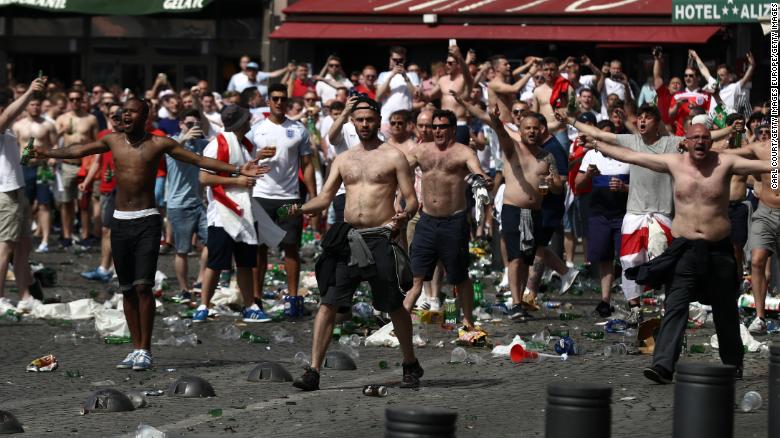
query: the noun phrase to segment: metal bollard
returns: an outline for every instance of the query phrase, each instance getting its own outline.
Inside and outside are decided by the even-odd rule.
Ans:
[[[780,345],[770,345],[769,370],[769,387],[768,410],[768,417],[769,421],[768,436],[771,438],[780,438]]]
[[[547,390],[548,394],[547,399],[545,433],[546,438],[609,438],[611,434],[611,400],[612,390],[610,386],[594,384],[550,384]]]
[[[673,438],[732,438],[734,429],[735,375],[736,368],[732,365],[707,364],[699,363],[681,363],[677,365],[676,380],[674,391]]]
[[[386,408],[385,438],[434,438],[456,438],[456,428],[457,412],[449,409],[414,406]]]

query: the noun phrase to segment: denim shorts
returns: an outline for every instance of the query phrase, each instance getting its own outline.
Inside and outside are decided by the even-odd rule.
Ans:
[[[177,254],[188,254],[192,249],[192,235],[196,234],[200,242],[204,244],[207,242],[208,228],[205,208],[200,203],[194,206],[181,208],[168,208],[167,213],[168,219],[172,227],[174,243],[174,247]]]

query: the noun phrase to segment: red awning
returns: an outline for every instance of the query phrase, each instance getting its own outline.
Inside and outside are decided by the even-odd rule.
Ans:
[[[583,41],[601,43],[640,43],[644,44],[685,43],[701,44],[706,42],[722,28],[715,26],[550,26],[496,25],[492,26],[476,25],[446,25],[430,26],[422,24],[385,24],[285,22],[271,34],[270,38],[296,40],[442,40],[453,38],[469,40],[524,41]]]
[[[285,14],[303,15],[310,14],[345,15],[417,15],[427,13],[446,15],[504,15],[508,14],[521,15],[551,15],[575,17],[581,15],[663,15],[672,17],[672,0],[340,0],[336,1],[314,0],[300,0],[284,10]]]

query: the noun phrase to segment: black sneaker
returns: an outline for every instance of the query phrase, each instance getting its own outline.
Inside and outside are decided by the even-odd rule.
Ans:
[[[192,295],[189,291],[185,290],[181,290],[179,294],[171,298],[171,299],[174,303],[185,304],[190,303],[192,300]]]
[[[526,322],[534,318],[521,306],[523,305],[518,304],[513,306],[509,313],[509,318],[514,321],[522,322]]]
[[[600,301],[598,305],[596,307],[595,311],[600,317],[605,318],[610,317],[613,311],[613,308],[609,303],[604,301]]]
[[[673,373],[659,366],[655,365],[654,366],[648,367],[644,369],[643,373],[645,377],[656,382],[660,384],[668,384],[672,383]]]
[[[402,383],[398,386],[404,388],[415,388],[419,387],[420,379],[423,375],[424,371],[417,359],[413,364],[402,364],[403,372],[403,376]]]
[[[319,390],[320,375],[318,371],[308,366],[302,376],[296,379],[293,384],[294,387],[301,389],[305,391],[312,391]]]

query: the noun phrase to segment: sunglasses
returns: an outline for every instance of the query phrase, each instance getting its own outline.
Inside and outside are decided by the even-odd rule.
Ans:
[[[697,141],[704,142],[711,142],[713,141],[711,137],[697,136],[693,136],[695,137],[686,137],[687,140]]]
[[[758,135],[768,135],[770,134],[770,130],[765,130],[763,129],[758,131]]]
[[[532,78],[536,81],[543,81],[544,79],[544,77],[542,76],[535,76]]]
[[[512,114],[517,115],[523,114],[524,110],[518,109],[514,109],[513,111],[512,109]]]
[[[390,126],[403,126],[404,124],[404,122],[398,121],[392,121],[388,124],[390,124]]]
[[[288,97],[286,96],[271,96],[270,99],[273,102],[283,102],[288,100]]]
[[[453,65],[456,63],[453,61],[446,61],[446,64],[449,65]]]
[[[437,130],[445,130],[451,127],[451,125],[449,124],[432,124],[431,126],[434,131]]]
[[[391,62],[392,61],[396,63],[402,63],[404,62],[404,58],[391,58]]]

